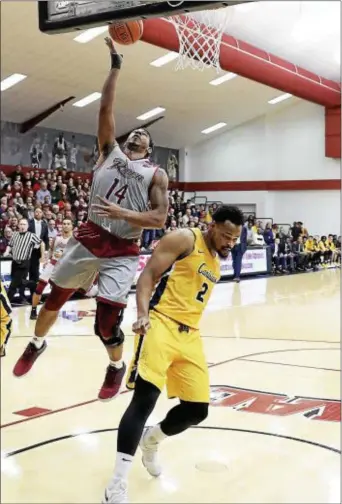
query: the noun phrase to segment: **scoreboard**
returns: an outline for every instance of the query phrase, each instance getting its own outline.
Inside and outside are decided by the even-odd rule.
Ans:
[[[180,1],[170,1],[156,0],[152,1],[144,0],[92,0],[54,1],[50,0],[48,1],[38,1],[39,23],[39,28],[42,32],[51,33],[56,33],[67,32],[75,30],[81,30],[117,21],[140,19],[145,19],[151,17],[156,17],[169,16],[192,11],[205,10],[215,8],[224,7],[238,3],[237,1],[229,1],[223,2],[202,0]]]

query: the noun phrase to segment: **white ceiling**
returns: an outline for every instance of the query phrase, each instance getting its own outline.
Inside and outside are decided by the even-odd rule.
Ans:
[[[263,85],[238,77],[215,88],[207,83],[218,75],[210,69],[202,73],[191,70],[174,71],[174,61],[161,68],[154,68],[148,64],[165,53],[166,51],[141,42],[129,47],[120,47],[124,55],[124,64],[120,78],[116,109],[116,119],[119,136],[140,124],[135,117],[157,106],[166,107],[166,118],[150,129],[158,145],[178,148],[195,143],[207,138],[200,131],[223,120],[231,128],[271,111],[280,110],[298,101],[295,97],[275,106],[268,105],[267,101],[283,93]],[[78,44],[72,40],[77,34],[47,35],[38,32],[37,1],[1,1],[1,80],[14,72],[29,75],[23,82],[1,93],[1,119],[20,123],[72,94],[79,99],[95,91],[100,91],[109,67],[108,53],[101,36],[86,44]],[[340,1],[331,1],[258,2],[250,6],[231,7],[227,30],[230,34],[331,79],[339,80],[340,66],[338,54],[340,43]],[[61,130],[92,134],[96,133],[98,101],[84,108],[78,108],[67,105],[63,112],[57,112],[40,125]]]

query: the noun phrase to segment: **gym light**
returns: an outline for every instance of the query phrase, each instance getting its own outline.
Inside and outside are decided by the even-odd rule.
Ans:
[[[227,81],[234,79],[237,75],[233,73],[229,72],[224,75],[211,81],[210,82],[211,85],[216,86],[217,86]]]
[[[170,52],[165,55],[151,62],[150,65],[155,67],[159,67],[163,66],[172,61],[178,58],[179,54],[176,52]]]
[[[15,73],[13,74],[1,81],[1,91],[7,90],[17,84],[23,80],[27,78],[27,76],[23,74]]]
[[[86,43],[90,41],[105,32],[108,31],[108,25],[104,26],[101,26],[89,29],[85,31],[84,31],[73,39],[75,41],[79,43]]]
[[[268,103],[273,105],[288,99],[292,97],[292,94],[287,93],[282,95],[281,95],[269,101],[268,102]]]
[[[201,133],[205,134],[209,134],[226,126],[227,124],[223,122],[219,123],[218,123],[202,131]]]
[[[86,106],[95,101],[101,98],[101,93],[97,92],[95,92],[74,103],[73,106],[81,108]]]
[[[137,117],[137,119],[143,121],[151,118],[165,111],[166,109],[161,107],[157,107]]]

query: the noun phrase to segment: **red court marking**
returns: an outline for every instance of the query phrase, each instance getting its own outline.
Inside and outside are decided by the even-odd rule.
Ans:
[[[59,409],[53,410],[48,410],[47,412],[36,415],[19,420],[14,421],[4,424],[0,426],[1,429],[4,428],[17,424],[29,421],[35,419],[50,415],[61,412],[69,410],[90,404],[98,401],[98,399],[94,399],[68,406]],[[124,394],[132,391],[126,390],[122,392],[120,394]]]
[[[46,412],[33,416],[19,420],[14,421],[1,425],[0,428],[1,429],[21,423],[53,414],[69,410],[90,404],[98,401],[98,399],[90,400],[72,405],[64,407],[59,409],[53,410]],[[209,368],[217,366],[223,364],[230,361],[222,361],[217,363],[208,363]],[[132,391],[130,390],[125,390],[120,393],[124,394]]]
[[[52,411],[52,410],[44,408],[36,407],[32,407],[26,409],[15,412],[13,412],[13,414],[22,416],[27,417],[33,417],[35,416],[44,414]]]
[[[79,403],[62,408],[54,410],[34,416],[11,422],[1,425],[0,428],[5,428],[10,426],[46,416],[76,408],[93,403],[98,401],[98,399],[93,399],[80,403]],[[248,357],[266,354],[271,353],[283,352],[305,350],[336,350],[333,348],[325,348],[327,349],[317,348],[306,349],[284,349],[261,352],[248,354],[235,357],[222,361],[208,365],[209,368],[215,367]],[[121,394],[132,392],[131,390],[124,390]]]

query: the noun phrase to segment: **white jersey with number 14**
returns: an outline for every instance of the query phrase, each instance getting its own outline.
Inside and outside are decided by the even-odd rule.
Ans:
[[[149,192],[153,177],[158,168],[147,159],[131,160],[124,154],[117,144],[105,160],[94,171],[91,194],[89,204],[89,212],[88,219],[115,236],[126,239],[138,239],[141,234],[141,228],[132,226],[127,222],[123,220],[114,220],[96,215],[91,209],[91,205],[95,203],[100,203],[96,196],[100,196],[110,201],[127,209],[138,212],[145,212],[148,208],[149,196]]]

